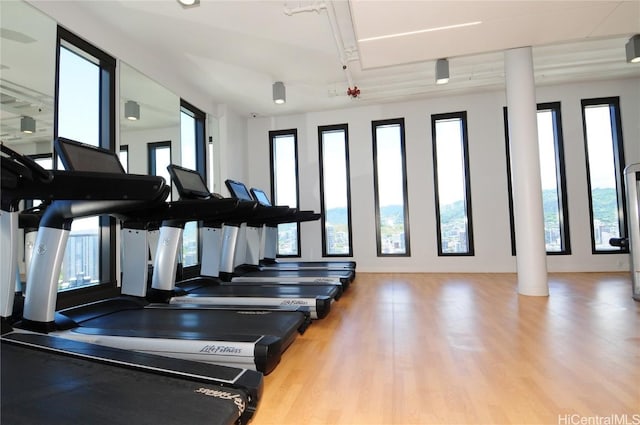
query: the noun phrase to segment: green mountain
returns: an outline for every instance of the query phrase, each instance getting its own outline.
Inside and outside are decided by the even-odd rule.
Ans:
[[[606,223],[617,223],[617,199],[615,189],[611,188],[605,189],[594,189],[592,193],[593,208],[594,216]],[[548,189],[542,191],[544,215],[546,222],[557,223],[558,219],[558,205],[556,197],[556,191],[552,189]],[[441,208],[440,214],[443,222],[448,222],[460,220],[464,220],[464,201],[456,201]],[[346,225],[347,208],[333,208],[326,211],[326,220],[331,223],[338,225]],[[403,219],[403,207],[399,205],[381,207],[381,217]]]

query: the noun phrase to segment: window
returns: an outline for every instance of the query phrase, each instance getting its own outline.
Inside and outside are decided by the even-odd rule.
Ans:
[[[115,60],[100,50],[60,27],[58,31],[57,83],[56,88],[55,135],[110,149],[115,149]],[[73,220],[62,267],[59,290],[69,290],[104,283],[115,282],[114,253],[113,241],[114,231],[108,216]]]
[[[49,170],[53,170],[53,161],[52,154],[36,154],[28,156],[32,159],[39,165],[45,169]],[[27,208],[38,206],[42,203],[42,200],[27,200],[25,204]]]
[[[432,115],[431,120],[432,127],[434,175],[435,186],[437,227],[438,255],[442,256],[465,255],[474,255],[469,169],[468,158],[468,145],[466,121],[466,112]]]
[[[171,141],[165,141],[163,142],[155,142],[147,144],[148,156],[148,173],[151,175],[160,176],[164,178],[167,184],[171,184],[171,179],[167,168],[171,163]],[[169,195],[172,199],[172,194]]]
[[[546,254],[571,254],[569,231],[568,206],[566,191],[562,124],[559,101],[551,103],[537,104],[537,124],[542,194],[544,221]],[[509,144],[507,110],[505,107],[504,112],[509,192],[509,201],[510,211],[513,211],[513,202],[511,178],[510,149]],[[515,256],[515,229],[513,217],[513,213],[510,214],[512,253]]]
[[[373,121],[372,126],[374,173],[374,189],[376,213],[376,224],[377,256],[410,256],[409,229],[404,132],[404,118],[387,120]]]
[[[345,125],[323,126],[318,127],[320,162],[320,186],[321,200],[323,256],[352,256],[351,218],[350,199],[350,188],[348,142],[348,127]]]
[[[205,141],[204,128],[205,114],[201,111],[183,100],[181,100],[181,137],[180,141],[181,153],[181,165],[186,168],[198,171],[202,176],[206,175],[205,164],[204,145]],[[182,263],[183,267],[195,266],[199,263],[198,240],[198,221],[193,221],[185,224],[182,241]]]
[[[30,155],[30,159],[31,158],[39,165],[45,169],[49,170],[53,170],[52,154],[37,154],[35,155]]]
[[[622,181],[624,164],[623,145],[619,101],[618,97],[611,98],[585,99],[581,101],[586,154],[587,162],[587,174],[589,191],[592,252],[597,253],[620,252],[620,248],[609,246],[609,238],[625,237],[626,232],[625,209],[625,201]]]
[[[126,145],[121,145],[120,148],[119,155],[119,159],[125,171],[128,173],[129,155],[128,146]]]
[[[299,191],[297,157],[297,130],[269,131],[270,145],[271,179],[271,195],[274,205],[284,205],[294,208],[298,208]],[[300,257],[300,249],[299,223],[287,223],[278,225],[278,232],[277,255],[281,257]]]

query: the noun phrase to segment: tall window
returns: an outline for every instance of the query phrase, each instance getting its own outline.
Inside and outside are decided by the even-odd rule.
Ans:
[[[620,249],[609,245],[609,238],[625,237],[626,232],[625,215],[626,217],[623,183],[624,158],[619,101],[619,97],[586,99],[581,100],[586,154],[587,162],[590,209],[592,253],[620,252]]]
[[[322,126],[318,127],[320,162],[320,184],[322,219],[322,226],[323,256],[352,256],[351,218],[350,199],[350,188],[348,142],[348,126],[345,124],[332,126]]]
[[[167,166],[171,164],[171,141],[165,141],[163,142],[155,142],[147,144],[148,156],[148,173],[151,175],[160,176],[164,178],[167,184],[171,183],[170,175],[168,171]]]
[[[204,128],[205,114],[201,111],[183,100],[181,100],[181,136],[180,140],[181,154],[181,165],[186,168],[198,171],[201,175],[206,176],[205,164],[204,145],[205,141]],[[198,241],[198,221],[193,221],[185,224],[183,235],[182,248],[182,263],[183,267],[195,266],[199,264]]]
[[[53,155],[48,153],[46,154],[39,154],[29,155],[29,157],[35,161],[39,165],[43,168],[49,170],[53,170]],[[41,204],[43,200],[27,200],[25,204],[26,208],[37,206]]]
[[[376,215],[377,256],[410,256],[409,229],[405,150],[404,118],[396,119],[376,121],[372,121],[372,131],[374,163],[374,187]]]
[[[571,254],[569,231],[568,206],[566,191],[562,124],[560,102],[537,104],[537,125],[544,222],[546,253],[551,254]],[[508,124],[507,110],[505,107],[504,112],[506,145],[510,211],[513,211],[513,204]],[[515,256],[515,230],[512,212],[511,217],[511,231],[512,253]]]
[[[50,170],[54,169],[53,168],[52,154],[38,154],[34,155],[30,155],[30,159],[31,158],[39,165],[45,169]]]
[[[115,142],[115,60],[100,50],[60,27],[58,27],[58,36],[55,135],[114,150]],[[67,290],[115,281],[115,270],[113,264],[113,232],[109,218],[91,218],[74,220],[68,242],[62,267],[59,290]]]
[[[128,173],[129,158],[129,154],[128,145],[122,145],[120,146],[119,155],[119,159],[125,171]]]
[[[433,146],[434,177],[436,193],[437,238],[438,242],[438,256],[459,255],[474,255],[468,152],[468,144],[466,120],[466,112],[459,112],[445,114],[431,115]]]
[[[284,205],[294,208],[298,208],[299,190],[298,177],[297,136],[297,130],[269,131],[270,145],[271,178],[272,192],[271,196],[275,205]],[[277,256],[296,257],[300,256],[299,223],[287,223],[278,225],[278,241]]]

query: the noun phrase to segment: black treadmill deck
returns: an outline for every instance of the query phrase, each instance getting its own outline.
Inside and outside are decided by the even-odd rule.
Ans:
[[[98,358],[90,358],[92,344],[74,343],[75,348],[86,351],[84,358],[71,351],[67,352],[56,346],[58,338],[38,335],[38,344],[25,345],[19,342],[19,336],[15,341],[3,337],[1,353],[2,372],[1,377],[2,392],[0,422],[9,424],[59,424],[84,423],[112,425],[117,424],[217,424],[224,425],[236,423],[246,410],[247,398],[243,391],[202,382],[185,377],[163,375],[157,371],[146,371],[103,362]],[[142,357],[138,355],[136,361],[140,361]]]

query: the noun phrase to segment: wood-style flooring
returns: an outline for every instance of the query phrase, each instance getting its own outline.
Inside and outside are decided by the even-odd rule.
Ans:
[[[360,272],[348,291],[333,306],[328,318],[316,322],[289,347],[276,370],[266,377],[264,395],[252,424],[346,424],[411,424],[640,424],[640,303],[632,300],[629,273],[566,273],[549,275],[550,297],[531,297],[518,295],[516,274],[385,274]]]

